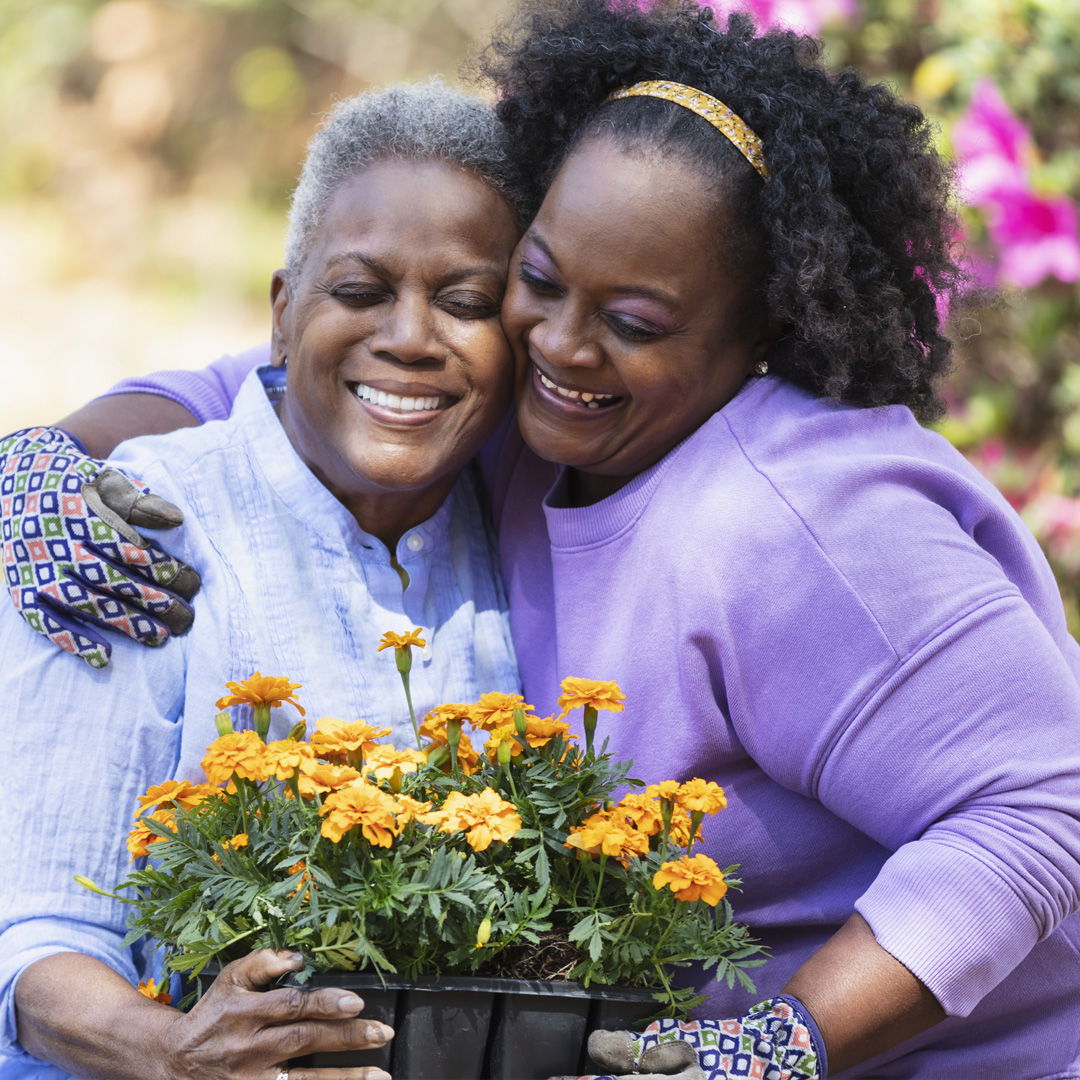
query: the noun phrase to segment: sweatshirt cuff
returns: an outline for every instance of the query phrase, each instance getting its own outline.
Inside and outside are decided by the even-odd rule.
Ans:
[[[960,847],[923,839],[901,846],[884,865],[873,883],[854,905],[873,930],[877,943],[907,968],[933,993],[948,1015],[964,1017],[1028,955],[1040,936],[1034,917],[1011,886],[989,866]]]

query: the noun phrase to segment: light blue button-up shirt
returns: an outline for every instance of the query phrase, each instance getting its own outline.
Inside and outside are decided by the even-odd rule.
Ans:
[[[410,684],[418,718],[440,701],[473,701],[486,691],[519,689],[504,595],[471,474],[465,473],[435,516],[403,535],[395,552],[410,581],[405,591],[384,544],[368,533],[299,460],[254,374],[242,386],[231,419],[123,444],[112,460],[184,510],[185,525],[164,537],[171,552],[199,569],[203,581],[192,631],[156,651],[117,639],[109,668],[94,670],[29,631],[11,605],[0,605],[0,655],[4,659],[2,779],[0,801],[0,1078],[26,1080],[67,1076],[59,1069],[34,1062],[15,1042],[14,981],[29,964],[55,952],[76,951],[96,957],[136,983],[157,969],[149,949],[120,950],[127,909],[74,883],[80,873],[110,889],[131,869],[124,843],[142,791],[170,777],[200,779],[204,749],[215,737],[215,704],[228,680],[247,678],[256,670],[304,684],[298,695],[312,725],[321,715],[364,720],[393,729],[389,740],[401,747],[416,745],[392,649],[375,652],[381,634],[423,628],[428,648],[414,653]],[[288,704],[273,710],[270,738],[283,738],[299,715]]]

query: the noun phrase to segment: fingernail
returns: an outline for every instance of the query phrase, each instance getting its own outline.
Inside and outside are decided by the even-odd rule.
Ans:
[[[299,953],[295,952],[290,954],[288,958],[291,962],[296,963],[303,964],[304,960],[303,955]]]
[[[357,1014],[362,1008],[362,1000],[356,995],[349,993],[341,996],[338,1001],[338,1006],[342,1011]]]

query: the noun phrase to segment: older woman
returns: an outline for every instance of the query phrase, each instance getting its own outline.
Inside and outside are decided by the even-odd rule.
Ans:
[[[893,1077],[1074,1077],[1080,1075],[1080,684],[1080,661],[1044,558],[1005,501],[943,441],[915,421],[936,411],[934,381],[949,361],[931,292],[954,283],[947,177],[920,112],[850,72],[836,78],[821,70],[813,44],[779,32],[758,36],[739,18],[722,33],[692,4],[539,3],[488,58],[506,124],[539,209],[516,254],[502,316],[517,359],[518,427],[501,433],[485,454],[525,694],[544,710],[554,674],[571,670],[617,679],[628,694],[627,720],[612,731],[612,749],[642,771],[720,779],[730,800],[717,851],[743,864],[739,911],[773,950],[757,979],[764,1002],[748,1011],[744,994],[707,981],[703,1020],[685,1030],[672,1024],[606,1051],[616,1072],[648,1071],[657,1041],[689,1042],[699,1075],[821,1078],[827,1072]]]
[[[498,319],[508,259],[520,230],[500,128],[487,107],[435,83],[368,94],[340,104],[314,141],[293,203],[285,269],[273,276],[273,364],[287,366],[287,392],[275,410],[255,373],[242,385],[229,421],[122,446],[115,457],[183,509],[178,548],[203,574],[198,621],[173,649],[148,651],[126,641],[108,670],[75,663],[23,629],[13,609],[0,613],[0,650],[5,658],[5,793],[0,811],[0,997],[3,1007],[0,1077],[217,1077],[273,1079],[286,1059],[312,1051],[382,1044],[393,1032],[357,1017],[361,999],[334,991],[254,993],[300,961],[297,956],[263,952],[234,963],[194,1010],[185,1015],[149,1000],[134,988],[154,971],[149,948],[122,949],[124,907],[79,888],[73,874],[111,884],[126,874],[124,843],[138,795],[162,777],[191,778],[214,732],[213,703],[227,679],[248,676],[256,666],[292,676],[315,714],[363,718],[410,738],[393,657],[374,653],[381,632],[424,626],[435,645],[412,669],[412,693],[420,709],[518,685],[504,600],[468,463],[507,411],[511,393],[510,354]],[[46,469],[4,496],[50,516],[67,510]],[[294,1070],[292,1080],[376,1077],[380,1070]],[[275,718],[273,729],[283,738],[292,718]]]

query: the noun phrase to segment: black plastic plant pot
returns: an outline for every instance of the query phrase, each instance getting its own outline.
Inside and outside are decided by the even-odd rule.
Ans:
[[[411,983],[370,974],[316,974],[304,986],[308,989],[330,987],[355,991],[366,1003],[363,1015],[393,1025],[396,1037],[385,1047],[375,1050],[317,1054],[290,1063],[295,1066],[328,1067],[380,1066],[398,1080],[544,1080],[555,1075],[576,1075],[589,1067],[585,1046],[589,1032],[596,1029],[631,1028],[657,1009],[650,990],[618,987],[584,987],[569,982],[468,977],[424,978]]]

